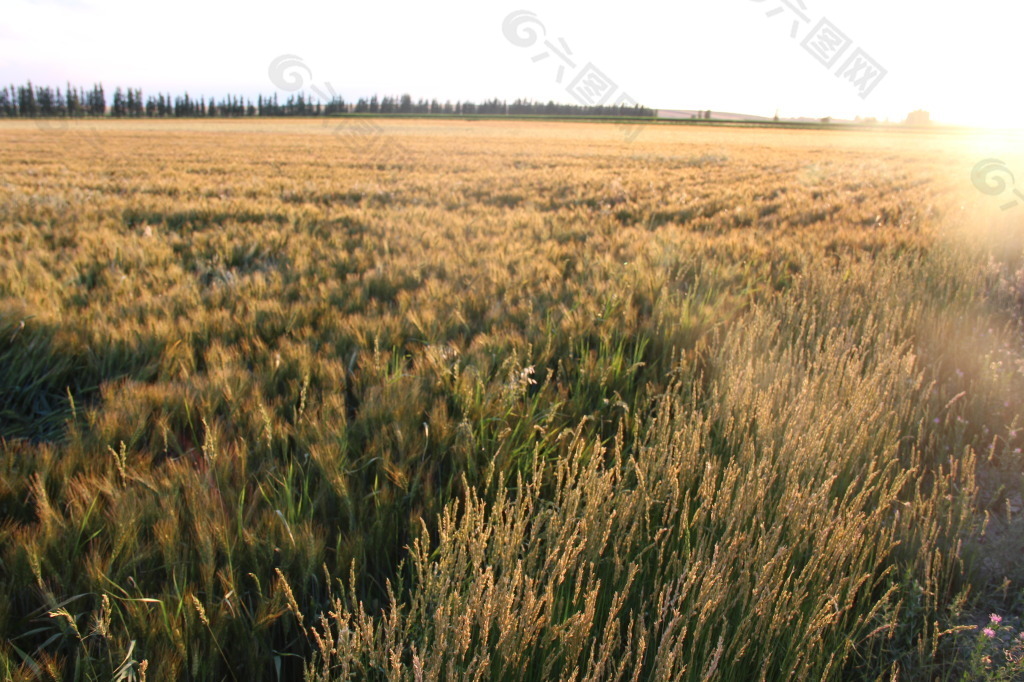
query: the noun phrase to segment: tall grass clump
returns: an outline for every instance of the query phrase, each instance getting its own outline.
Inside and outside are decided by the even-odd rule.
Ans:
[[[654,399],[632,449],[619,437],[608,448],[575,434],[569,456],[547,466],[537,461],[530,476],[471,492],[445,509],[436,535],[418,538],[411,551],[412,582],[394,588],[392,604],[375,618],[351,597],[338,599],[326,620],[310,630],[319,645],[318,661],[306,671],[309,679],[686,679],[870,679],[890,673],[925,679],[941,667],[942,638],[957,623],[953,608],[968,592],[960,541],[974,529],[976,451],[970,445],[948,457],[936,447],[930,398],[937,380],[914,342],[934,314],[957,315],[922,279],[919,264],[908,258],[890,257],[834,270],[815,266],[785,295],[755,309],[743,324],[718,336],[704,376],[681,363],[667,393]]]

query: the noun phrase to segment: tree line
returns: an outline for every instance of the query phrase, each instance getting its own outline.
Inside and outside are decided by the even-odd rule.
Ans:
[[[175,96],[165,92],[144,96],[141,89],[116,87],[109,105],[103,85],[98,83],[88,89],[67,83],[65,89],[34,85],[30,81],[22,86],[9,85],[0,89],[0,117],[36,118],[41,117],[97,117],[108,116],[117,118],[172,117],[316,116],[350,113],[359,114],[462,115],[654,117],[656,111],[639,105],[599,105],[589,106],[517,99],[512,102],[495,98],[478,103],[469,101],[414,100],[409,95],[362,98],[350,103],[338,95],[326,102],[303,93],[292,94],[282,102],[275,93],[268,97],[259,94],[256,101],[240,96],[228,95],[220,99],[191,96],[187,93]]]

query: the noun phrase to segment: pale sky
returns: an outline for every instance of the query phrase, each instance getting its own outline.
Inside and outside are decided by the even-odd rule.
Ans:
[[[556,2],[520,0],[510,3],[335,0],[330,3],[192,0],[159,3],[140,0],[4,0],[0,21],[0,83],[51,85],[104,83],[109,98],[116,85],[142,88],[144,95],[158,91],[220,97],[226,94],[292,94],[272,83],[268,67],[280,55],[295,55],[306,68],[293,70],[307,94],[330,87],[348,100],[374,93],[445,99],[525,98],[574,102],[568,87],[589,63],[605,75],[611,100],[623,94],[651,108],[703,109],[764,115],[852,118],[859,115],[901,121],[912,109],[927,109],[937,122],[996,127],[1023,127],[1019,36],[1024,29],[1024,4],[1018,0],[981,0],[972,4],[881,0],[686,0],[605,4],[575,0]],[[854,80],[835,75],[857,55],[866,55],[886,72],[864,98]],[[502,33],[505,17],[522,9],[533,13],[519,29],[543,27],[533,45],[516,46]],[[829,52],[813,55],[803,43],[820,44],[822,20],[842,34]],[[572,50],[564,63],[545,43]]]

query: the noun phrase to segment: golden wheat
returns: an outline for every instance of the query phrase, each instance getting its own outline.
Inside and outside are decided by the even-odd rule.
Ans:
[[[312,679],[928,679],[957,676],[970,665],[965,628],[986,608],[1014,609],[1024,574],[998,548],[1020,537],[1012,503],[1020,497],[1024,232],[1019,218],[974,189],[968,176],[975,144],[969,136],[649,126],[629,145],[614,125],[530,122],[343,120],[93,121],[45,131],[20,120],[0,123],[0,572],[0,669],[11,678],[274,679],[279,675]],[[991,674],[1015,674],[1012,660]]]

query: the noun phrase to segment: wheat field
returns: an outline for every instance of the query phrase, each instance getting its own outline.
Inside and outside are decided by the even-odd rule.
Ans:
[[[615,124],[548,121],[282,120],[0,122],[0,669],[5,679],[106,680],[850,680],[1017,679],[1024,675],[1021,450],[1024,432],[1024,207],[1006,211],[970,183],[978,142],[965,133],[856,132],[647,125],[632,143]]]

